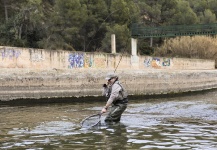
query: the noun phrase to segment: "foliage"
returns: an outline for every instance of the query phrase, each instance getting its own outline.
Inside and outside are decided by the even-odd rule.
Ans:
[[[152,55],[154,52],[154,48],[152,47],[150,47],[149,43],[145,41],[142,39],[140,39],[138,43],[139,43],[138,46],[138,53],[141,55]]]
[[[217,0],[21,0],[17,1],[13,0],[0,0],[0,45],[17,46],[37,48],[74,50],[79,51],[95,51],[110,52],[111,46],[111,34],[116,34],[116,42],[117,52],[125,52],[130,53],[130,37],[131,24],[135,22],[143,22],[144,25],[149,26],[153,26],[187,24],[212,23],[216,23],[217,8],[216,10]],[[149,39],[145,39],[143,40],[139,40],[138,46],[140,54],[152,55],[154,48],[149,47]],[[162,44],[160,39],[154,39],[156,44],[154,46]]]
[[[176,12],[177,11],[169,21],[170,21],[170,24],[183,25],[195,24],[198,23],[198,19],[196,15],[190,7],[188,2],[179,0],[177,4],[177,8]]]
[[[129,53],[130,41],[129,43],[130,37],[130,32],[127,26],[125,25],[119,25],[117,24],[111,27],[108,27],[108,32],[107,32],[105,37],[103,41],[102,42],[102,50],[103,48],[106,52],[110,52],[110,50],[111,44],[110,46],[111,40],[111,34],[115,34],[116,36],[116,43],[120,43],[116,45],[117,52],[119,52],[128,51],[126,50],[127,48]]]
[[[202,36],[195,36],[193,37],[188,36],[184,37],[179,37],[168,39],[165,40],[163,45],[156,49],[154,56],[160,56],[165,57],[163,56],[172,57],[177,57],[196,58],[211,59],[215,59],[216,61],[216,67],[217,65],[217,49],[216,51],[217,43],[217,39],[216,37]]]

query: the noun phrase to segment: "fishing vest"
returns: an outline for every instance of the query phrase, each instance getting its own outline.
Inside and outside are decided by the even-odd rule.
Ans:
[[[112,88],[114,84],[118,84],[121,88],[121,90],[119,92],[118,98],[112,103],[123,102],[124,100],[124,103],[128,102],[127,97],[128,95],[126,91],[120,83],[116,81],[112,86],[108,87],[108,90],[106,94],[107,99],[109,99],[109,98],[111,94]]]

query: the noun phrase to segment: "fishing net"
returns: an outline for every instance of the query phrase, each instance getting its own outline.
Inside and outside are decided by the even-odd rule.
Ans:
[[[95,126],[99,124],[101,116],[101,114],[97,114],[90,116],[84,119],[81,123],[81,127],[87,128]]]

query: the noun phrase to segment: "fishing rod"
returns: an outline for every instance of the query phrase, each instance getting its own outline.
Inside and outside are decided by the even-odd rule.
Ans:
[[[120,7],[119,9],[117,9],[109,13],[104,20],[103,20],[98,29],[95,33],[95,36],[97,32],[98,33],[102,26],[105,21],[113,14],[117,12],[122,11]],[[116,72],[122,59],[124,51],[126,50],[127,45],[130,38],[129,36],[126,41],[126,43],[124,49],[122,49],[121,53],[120,51],[121,54],[120,59],[116,67],[115,66],[114,74]],[[93,36],[87,45],[84,49],[85,52],[88,48],[91,42],[95,41],[93,40],[98,40],[93,38],[95,37]],[[129,25],[130,24],[132,23],[132,19],[130,14],[128,14],[130,19]],[[139,8],[137,5],[137,10]]]
[[[108,15],[103,21],[96,32],[95,33],[96,35],[97,31],[98,33],[103,24],[109,17],[110,16],[114,13],[118,12],[118,11],[122,9],[118,9],[116,10],[115,10]],[[123,52],[124,52],[127,46],[128,40],[130,39],[129,37],[126,41],[125,47],[124,48],[122,52],[121,51],[121,56],[119,61],[114,71],[114,73],[115,73],[121,61],[123,56]],[[88,42],[86,49],[85,47],[85,51],[86,51],[90,44],[94,39],[93,38],[95,37],[92,37],[92,38],[89,43]],[[132,24],[132,21],[131,22]]]
[[[124,53],[122,53],[126,50],[128,42],[130,38],[129,36],[126,41],[126,43],[124,49],[122,49],[121,53],[120,51],[121,55],[120,59],[114,71],[114,73],[115,73],[122,59]],[[132,24],[132,20],[131,18],[130,24]]]
[[[92,41],[94,41],[94,39],[93,39],[96,34],[97,33],[98,33],[103,24],[109,17],[110,16],[114,13],[122,9],[119,9],[115,10],[109,14],[108,15],[103,21],[100,25],[98,29],[95,33],[95,34],[87,45],[87,47],[83,50],[86,51]],[[97,39],[96,38],[96,40],[97,40]]]
[[[126,43],[124,49],[122,49],[121,54],[120,60],[119,61],[116,67],[115,66],[114,74],[116,72],[119,65],[122,59],[124,53],[122,53],[126,50],[128,42],[130,38],[129,36],[126,41]],[[132,24],[132,19],[130,15],[129,14],[130,22],[129,24]]]
[[[121,51],[121,56],[119,61],[114,71],[114,73],[115,73],[122,59],[124,53],[123,53],[126,49],[129,38],[130,39],[129,37],[126,41],[126,44],[122,52]]]

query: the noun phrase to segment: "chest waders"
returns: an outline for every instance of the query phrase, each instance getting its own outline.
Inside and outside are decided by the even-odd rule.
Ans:
[[[122,113],[124,112],[127,107],[127,103],[128,101],[126,91],[124,94],[124,90],[122,86],[120,86],[122,85],[118,83],[114,83],[117,84],[121,87],[121,91],[119,91],[119,95],[121,95],[120,99],[117,100],[112,103],[112,107],[110,108],[110,112],[108,114],[105,119],[105,122],[119,122],[121,118]],[[109,87],[107,97],[109,98],[111,94],[112,88],[112,87],[113,86]]]

